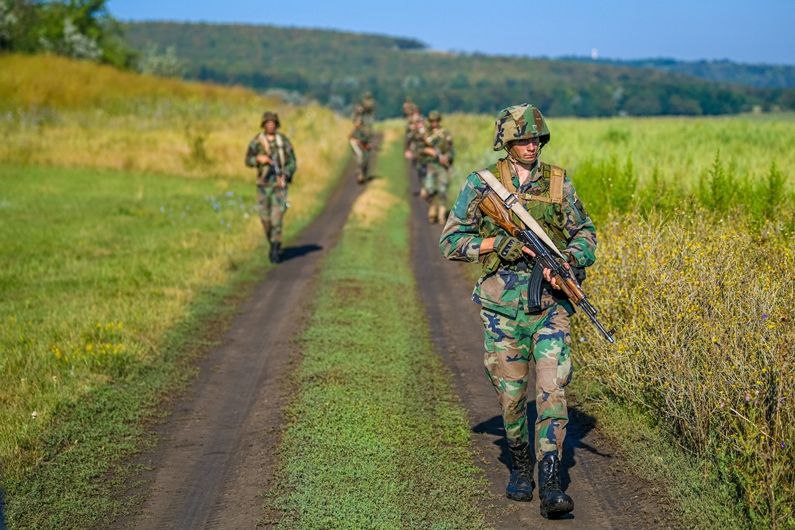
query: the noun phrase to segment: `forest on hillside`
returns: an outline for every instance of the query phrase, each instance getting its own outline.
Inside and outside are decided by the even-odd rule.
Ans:
[[[762,89],[708,81],[685,75],[652,69],[574,61],[429,51],[422,42],[412,39],[332,31],[268,26],[146,22],[126,24],[124,28],[127,41],[133,48],[168,51],[179,59],[183,75],[188,78],[231,84],[241,84],[262,90],[278,89],[318,101],[340,111],[347,111],[364,91],[372,91],[379,102],[381,116],[396,116],[405,97],[410,96],[425,110],[493,113],[499,106],[510,102],[531,100],[551,115],[601,116],[622,115],[716,115],[758,110],[795,109],[795,89],[769,88]]]

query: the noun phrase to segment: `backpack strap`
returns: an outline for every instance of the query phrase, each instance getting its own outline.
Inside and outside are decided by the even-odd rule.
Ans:
[[[522,194],[522,198],[526,200],[531,200],[553,204],[562,204],[563,200],[563,187],[565,175],[563,168],[542,162],[538,170],[542,173],[542,178],[549,180],[549,188],[547,193],[541,195],[527,194]]]
[[[512,175],[509,164],[508,159],[504,158],[497,161],[497,168],[499,176],[500,181],[505,188],[511,193],[516,193],[517,190],[513,182]]]
[[[562,204],[563,200],[563,187],[565,175],[565,171],[560,166],[551,166],[550,187],[550,198],[553,203]]]

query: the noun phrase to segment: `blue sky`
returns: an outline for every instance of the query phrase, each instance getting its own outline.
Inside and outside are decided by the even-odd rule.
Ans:
[[[538,56],[587,55],[595,48],[601,57],[621,58],[671,57],[688,60],[729,58],[736,61],[795,64],[795,0],[669,0],[664,2],[635,0],[547,0],[543,2],[500,2],[403,0],[399,2],[340,0],[336,1],[298,0],[267,1],[245,0],[174,2],[151,0],[109,0],[112,15],[124,20],[162,20],[260,23],[304,27],[314,27],[414,37],[439,50],[446,50]]]

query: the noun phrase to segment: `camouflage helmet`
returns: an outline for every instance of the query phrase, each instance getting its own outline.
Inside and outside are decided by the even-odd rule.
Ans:
[[[275,121],[276,127],[280,127],[280,122],[277,112],[267,111],[263,113],[261,121],[261,125],[263,128],[267,121]]]
[[[435,110],[428,113],[428,121],[433,122],[441,122],[442,117],[440,112]]]
[[[495,122],[495,130],[493,150],[506,149],[510,141],[534,138],[539,138],[541,147],[550,141],[550,132],[542,113],[534,106],[526,103],[509,107],[500,111]]]

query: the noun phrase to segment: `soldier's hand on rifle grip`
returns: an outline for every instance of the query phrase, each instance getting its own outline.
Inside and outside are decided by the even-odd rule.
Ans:
[[[267,165],[272,163],[272,159],[267,155],[263,154],[260,154],[255,157],[258,164]]]
[[[553,288],[560,290],[563,287],[558,283],[557,278],[552,276],[552,271],[546,267],[543,272],[544,279],[551,284]],[[569,263],[563,263],[563,265],[566,269],[570,269]]]

